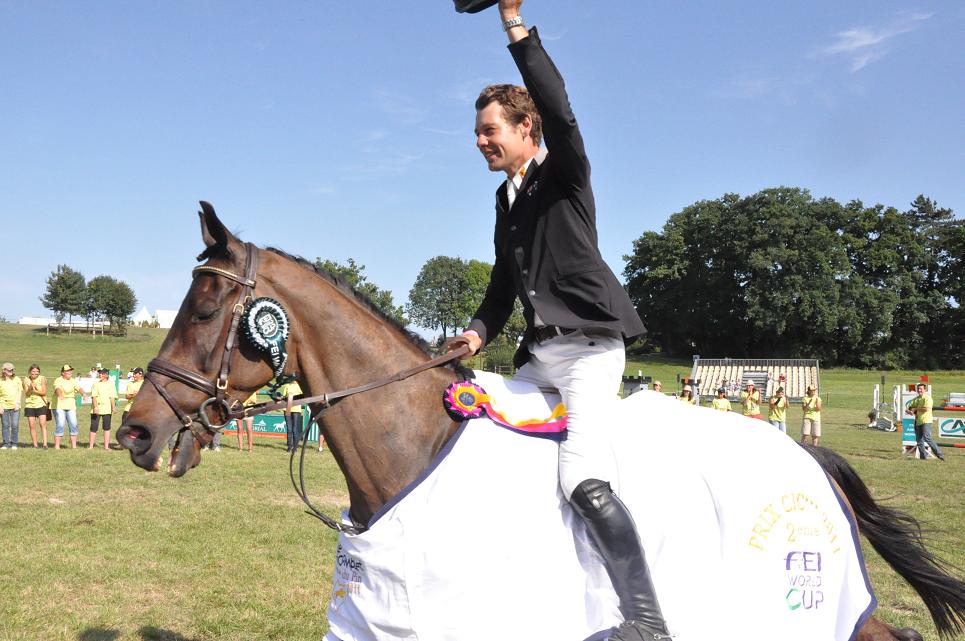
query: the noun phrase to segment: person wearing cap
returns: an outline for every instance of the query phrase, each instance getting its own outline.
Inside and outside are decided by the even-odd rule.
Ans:
[[[623,286],[603,260],[597,243],[596,208],[590,178],[590,165],[579,126],[571,108],[562,76],[544,49],[537,29],[527,29],[519,12],[522,0],[499,0],[499,16],[510,43],[508,47],[526,87],[504,84],[485,87],[476,100],[475,143],[490,171],[505,173],[495,197],[495,261],[484,297],[467,328],[443,346],[448,351],[468,346],[467,358],[498,337],[519,299],[527,327],[513,361],[518,370],[513,380],[559,389],[568,413],[567,438],[559,444],[559,480],[564,495],[584,523],[601,557],[617,594],[625,622],[609,638],[614,641],[655,637],[668,634],[633,518],[608,483],[615,478],[613,453],[605,429],[604,411],[618,393],[625,366],[625,345],[646,332]],[[499,497],[507,504],[514,504],[516,496]]]
[[[91,394],[91,414],[89,448],[94,448],[99,424],[103,431],[103,448],[109,451],[111,425],[117,397],[116,385],[109,380],[109,369],[102,368],[97,371],[99,380],[92,385]]]
[[[54,447],[59,450],[65,429],[65,422],[69,429],[69,436],[72,449],[77,447],[77,440],[78,430],[76,398],[78,394],[82,392],[81,387],[73,376],[73,369],[68,363],[62,367],[61,374],[54,382],[54,405],[53,409],[55,421],[55,432]]]
[[[22,382],[15,374],[15,369],[13,363],[7,362],[2,364],[2,372],[0,372],[0,422],[2,426],[2,449],[18,450],[20,410],[23,393]]]
[[[47,428],[47,415],[48,405],[47,392],[48,388],[46,378],[41,375],[39,364],[30,364],[27,376],[23,378],[22,383],[24,398],[24,414],[27,420],[33,447],[38,449],[37,424],[39,422],[42,438],[42,445],[43,449],[48,449]]]
[[[944,461],[946,459],[931,436],[931,427],[933,420],[933,398],[927,391],[927,386],[920,382],[916,387],[917,396],[912,401],[906,410],[907,413],[914,415],[915,419],[914,426],[919,457],[924,460],[928,457],[925,448],[926,443],[938,460]]]
[[[652,390],[656,392],[663,393],[663,386],[661,381],[657,380],[655,380],[652,384]]]
[[[768,420],[771,424],[784,433],[787,434],[786,421],[786,411],[788,406],[784,388],[779,386],[774,394],[769,400],[769,415]]]
[[[135,397],[143,385],[144,379],[144,372],[142,368],[136,367],[131,372],[130,379],[125,389],[125,397],[127,401],[125,408],[122,414],[122,424],[126,419],[132,407]]]
[[[806,389],[806,394],[802,401],[802,407],[804,414],[802,424],[802,430],[801,443],[807,444],[809,440],[811,445],[818,446],[821,433],[821,420],[822,400],[817,394],[817,388],[810,384]]]
[[[745,383],[745,391],[741,392],[739,397],[743,415],[752,418],[763,420],[760,408],[761,402],[761,394],[752,380],[748,379]]]
[[[681,394],[678,398],[679,401],[685,402],[692,405],[696,405],[697,401],[693,394],[692,386],[686,385],[683,389]]]
[[[717,395],[711,402],[711,407],[715,410],[726,412],[732,411],[731,403],[727,397],[727,392],[725,387],[719,387],[717,390]]]

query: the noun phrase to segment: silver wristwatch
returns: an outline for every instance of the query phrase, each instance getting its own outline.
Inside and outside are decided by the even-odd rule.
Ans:
[[[524,26],[523,18],[519,15],[503,22],[503,28],[505,32],[512,28],[518,26]]]

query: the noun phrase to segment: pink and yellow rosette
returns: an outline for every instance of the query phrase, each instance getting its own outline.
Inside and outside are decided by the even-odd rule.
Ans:
[[[449,385],[443,394],[444,407],[452,419],[459,422],[485,415],[498,425],[525,434],[550,438],[561,438],[566,429],[567,415],[563,404],[559,402],[548,417],[512,420],[494,406],[492,397],[481,387],[469,381],[459,381]]]

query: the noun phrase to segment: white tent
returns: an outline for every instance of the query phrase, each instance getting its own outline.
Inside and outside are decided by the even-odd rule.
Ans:
[[[160,328],[167,329],[171,327],[177,314],[177,310],[164,310],[158,309],[155,314],[156,319]]]
[[[153,320],[153,317],[145,306],[131,318],[134,325],[139,325],[144,322],[149,323]]]

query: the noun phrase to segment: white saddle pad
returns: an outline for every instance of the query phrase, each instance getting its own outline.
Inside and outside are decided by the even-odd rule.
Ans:
[[[619,464],[618,493],[634,514],[665,617],[676,641],[738,637],[747,641],[850,640],[875,605],[854,530],[822,470],[802,448],[765,422],[685,404],[657,393],[643,392],[614,403],[607,429]],[[557,444],[553,440],[522,435],[481,418],[466,422],[424,476],[383,509],[363,535],[340,535],[326,641],[383,641],[402,639],[427,641],[528,640],[580,641],[603,638],[621,619],[611,584],[580,522],[563,499],[557,483]],[[559,400],[527,385],[480,373],[477,381],[508,416],[548,417]]]

